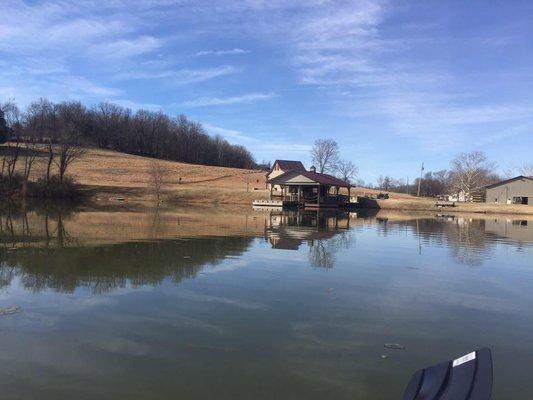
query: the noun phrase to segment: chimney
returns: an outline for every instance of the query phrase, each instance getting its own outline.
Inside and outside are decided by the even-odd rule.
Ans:
[[[316,172],[316,167],[315,166],[311,166],[310,169],[311,172]]]

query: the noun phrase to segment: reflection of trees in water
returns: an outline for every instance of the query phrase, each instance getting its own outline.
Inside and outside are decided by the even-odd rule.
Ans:
[[[460,263],[472,266],[477,266],[481,265],[492,249],[494,244],[490,237],[488,237],[485,231],[485,221],[480,219],[472,219],[451,217],[447,218],[424,218],[395,222],[379,220],[378,228],[385,237],[393,232],[405,231],[409,231],[418,237],[421,245],[426,244],[440,245],[449,248],[452,256],[455,259]]]
[[[10,213],[1,215],[0,239],[2,246],[0,250],[0,287],[9,286],[14,278],[19,278],[24,287],[36,291],[52,288],[62,292],[73,292],[76,288],[85,287],[95,293],[101,293],[126,286],[157,285],[167,278],[176,283],[183,279],[193,277],[207,265],[216,265],[226,257],[240,255],[248,248],[253,239],[246,237],[210,237],[197,239],[128,243],[91,247],[80,247],[70,238],[63,222],[63,214],[45,214],[42,219],[42,236],[32,235],[24,213]]]
[[[342,249],[347,249],[351,247],[352,236],[348,232],[345,231],[336,233],[338,234],[328,239],[322,239],[314,240],[309,243],[309,259],[312,266],[316,268],[333,268],[336,258],[337,252]]]
[[[15,248],[33,246],[38,242],[42,242],[45,247],[55,246],[62,247],[72,242],[64,226],[64,218],[69,216],[73,212],[72,208],[39,208],[35,213],[42,220],[41,224],[31,226],[28,219],[29,210],[19,204],[7,203],[0,210],[0,245],[4,248]],[[39,233],[35,232],[37,229]]]
[[[327,244],[327,240],[317,240],[316,242],[311,244],[309,248],[309,259],[312,266],[316,268],[333,268],[335,261],[335,254],[331,250]]]
[[[351,237],[348,232],[350,225],[350,217],[348,213],[338,211],[298,210],[294,211],[271,212],[265,228],[265,239],[271,243],[273,248],[287,250],[298,250],[303,243],[307,243],[309,247],[309,259],[312,266],[318,268],[333,268],[335,261],[336,252],[342,248],[349,248]]]
[[[451,249],[452,256],[459,262],[467,265],[476,266],[482,265],[484,260],[492,250],[493,246],[493,242],[489,241],[485,233],[485,225],[483,220],[460,220],[455,223],[449,223],[445,224],[448,247]]]
[[[128,243],[94,247],[36,248],[30,247],[8,252],[0,251],[0,276],[5,279],[4,284],[9,284],[15,276],[19,277],[24,287],[36,291],[51,288],[64,292],[72,292],[79,287],[85,287],[96,293],[106,292],[130,284],[134,287],[159,284],[166,278],[178,284],[182,279],[193,277],[207,265],[213,266],[221,262],[225,257],[239,255],[247,249],[253,239],[244,237],[217,237],[177,241],[171,240],[152,242]]]

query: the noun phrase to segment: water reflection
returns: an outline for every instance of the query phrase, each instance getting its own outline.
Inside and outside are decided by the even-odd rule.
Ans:
[[[529,339],[533,328],[531,259],[533,240],[531,219],[382,212],[377,213],[267,212],[188,208],[145,213],[63,209],[49,210],[10,209],[0,213],[0,307],[20,306],[21,313],[0,317],[2,330],[0,382],[7,398],[63,399],[80,392],[83,398],[171,398],[175,397],[233,399],[251,393],[250,397],[309,399],[398,398],[412,370],[477,347],[491,346],[498,355],[498,383],[494,398],[532,398],[533,386],[524,385],[533,354]],[[404,351],[386,351],[383,343],[401,343]]]
[[[481,266],[491,255],[498,243],[507,242],[515,246],[517,250],[533,245],[533,221],[518,217],[489,217],[454,215],[438,215],[425,214],[415,215],[381,212],[374,216],[364,216],[358,215],[357,218],[361,218],[368,224],[374,224],[380,235],[386,236],[409,233],[418,239],[418,254],[422,253],[425,247],[441,246],[448,248],[452,257],[459,263],[470,266]]]
[[[349,212],[316,211],[296,210],[298,211],[270,212],[265,227],[265,239],[271,244],[273,249],[298,250],[302,244],[306,243],[309,248],[309,259],[311,266],[318,268],[333,268],[337,251],[342,248],[348,249],[353,237],[349,234],[351,218]]]
[[[177,284],[183,279],[194,277],[200,270],[216,265],[229,256],[240,256],[249,246],[254,237],[239,235],[235,236],[203,237],[193,240],[159,240],[136,242],[112,243],[95,246],[82,245],[83,241],[70,235],[65,220],[72,217],[73,212],[68,210],[53,210],[44,209],[37,212],[11,208],[0,214],[0,288],[9,286],[17,278],[21,286],[36,292],[51,288],[61,292],[70,293],[81,286],[97,294],[124,287],[128,284],[134,287],[159,284],[166,278]]]
[[[19,208],[6,208],[0,214],[0,288],[9,286],[16,278],[22,287],[34,291],[50,288],[63,292],[72,292],[80,286],[94,293],[102,293],[127,286],[157,285],[167,278],[176,284],[185,278],[195,277],[204,268],[217,265],[228,257],[237,257],[248,251],[254,239],[261,237],[276,250],[306,251],[310,267],[332,269],[340,252],[347,251],[357,253],[356,240],[359,228],[369,227],[383,237],[408,234],[417,239],[411,244],[420,255],[428,248],[437,246],[447,248],[451,257],[458,263],[470,266],[481,266],[493,253],[498,243],[508,241],[519,250],[533,244],[533,226],[528,219],[506,218],[488,218],[484,219],[446,215],[415,215],[369,212],[358,213],[303,211],[258,213],[254,212],[234,215],[187,211],[183,213],[114,213],[80,212],[66,208],[27,210]]]

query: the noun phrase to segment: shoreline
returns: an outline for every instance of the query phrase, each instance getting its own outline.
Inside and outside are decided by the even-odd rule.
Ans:
[[[126,154],[114,151],[88,147],[85,154],[70,167],[67,173],[79,186],[81,195],[72,200],[81,208],[129,210],[145,210],[151,208],[196,207],[230,207],[242,209],[251,209],[253,200],[269,199],[269,192],[266,188],[266,172],[259,170],[247,170],[231,168],[189,164],[165,160],[156,160],[145,157]],[[354,196],[369,196],[369,205],[357,209],[389,210],[409,212],[428,212],[442,214],[459,214],[468,213],[480,215],[533,215],[533,205],[518,205],[475,203],[459,204],[455,207],[435,208],[435,198],[421,198],[403,193],[389,192],[361,187],[353,187],[350,192]],[[162,187],[156,195],[153,180],[152,165],[155,161],[166,171],[167,176]],[[33,181],[43,176],[44,163],[37,162],[29,179]],[[63,202],[67,199],[45,199],[50,207]],[[389,199],[372,199],[382,192],[389,193]],[[26,203],[36,202],[41,203],[43,199],[26,199]],[[13,199],[14,202],[25,202],[21,199]],[[158,196],[163,202],[157,203]]]
[[[138,190],[141,188],[121,188],[122,190],[110,190],[106,187],[103,192],[93,187],[94,193],[83,202],[85,206],[98,208],[137,209],[142,210],[157,207],[164,209],[170,209],[184,207],[252,209],[252,201],[255,199],[268,198],[267,190],[249,192],[232,189],[210,188],[198,186],[185,186],[180,190],[165,191],[159,204],[153,200],[149,190]],[[349,211],[366,210],[408,212],[430,212],[434,214],[452,215],[457,214],[470,214],[482,216],[498,215],[533,216],[533,206],[499,204],[473,203],[458,204],[454,207],[435,207],[435,199],[421,198],[392,198],[385,200],[375,200],[376,207],[360,206],[344,210]]]
[[[183,184],[182,188],[162,191],[161,201],[157,202],[150,188],[142,187],[112,186],[81,185],[82,196],[74,199],[46,199],[46,206],[53,207],[69,204],[80,210],[133,211],[143,212],[157,208],[163,210],[171,210],[184,207],[198,208],[243,209],[252,210],[252,200],[268,198],[268,192],[264,190],[249,191],[232,188],[210,187],[192,184]],[[384,200],[372,199],[372,206],[357,206],[338,210],[355,212],[359,210],[378,211],[388,211],[404,213],[418,213],[423,212],[443,215],[468,214],[480,216],[502,215],[513,216],[533,216],[533,206],[519,205],[472,203],[458,204],[454,207],[435,207],[435,199],[425,198],[408,198],[391,192],[391,198]],[[30,205],[42,202],[38,199],[16,200],[11,203],[21,205],[25,204]]]

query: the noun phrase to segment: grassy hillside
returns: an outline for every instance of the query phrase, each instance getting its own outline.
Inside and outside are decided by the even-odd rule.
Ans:
[[[154,204],[155,200],[151,170],[154,162],[159,163],[166,172],[161,198],[169,205],[190,204],[227,204],[240,205],[249,207],[254,199],[268,198],[268,192],[265,188],[266,175],[264,171],[196,165],[170,161],[164,161],[107,150],[89,148],[85,154],[71,166],[68,172],[83,188],[85,192],[95,205],[104,206],[123,204],[135,206]],[[453,208],[439,209],[435,207],[435,198],[420,198],[401,193],[388,192],[391,198],[385,200],[376,200],[377,207],[385,210],[428,211],[446,213],[464,212],[471,213],[486,213],[533,214],[533,206],[473,203],[461,204]],[[45,152],[38,161],[32,175],[33,180],[43,175],[45,166]],[[377,195],[381,190],[363,188],[352,188],[351,195]],[[3,153],[7,150],[5,145],[0,147]]]
[[[261,171],[188,164],[179,162],[159,160],[96,148],[88,148],[85,154],[68,168],[68,172],[83,188],[89,197],[100,204],[123,202],[130,203],[154,202],[153,176],[151,172],[153,163],[157,163],[166,171],[162,191],[162,198],[169,203],[191,202],[196,203],[215,203],[250,204],[253,198],[268,196],[265,187],[265,173]],[[38,158],[30,178],[35,179],[44,174],[46,155],[44,151]],[[2,153],[9,151],[4,144]],[[19,168],[22,168],[23,161],[19,161]]]
[[[171,203],[215,203],[250,204],[255,197],[264,197],[268,194],[265,188],[265,173],[261,171],[187,164],[178,162],[157,160],[99,149],[90,149],[80,160],[73,165],[69,173],[81,184],[85,186],[96,201],[113,201],[122,196],[126,202],[147,202],[154,201],[153,177],[151,172],[153,163],[158,163],[166,172],[162,189],[164,201]]]

